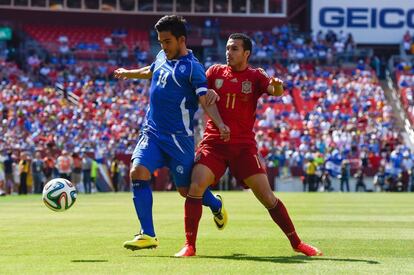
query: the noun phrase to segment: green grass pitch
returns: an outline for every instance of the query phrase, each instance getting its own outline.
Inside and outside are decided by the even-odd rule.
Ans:
[[[121,247],[124,241],[132,238],[139,228],[130,193],[85,195],[81,194],[72,209],[62,213],[56,213],[45,207],[38,195],[0,197],[0,274],[256,274],[405,274],[414,273],[414,194],[322,193],[313,194],[297,193],[282,193],[278,194],[287,207],[302,239],[320,248],[326,255],[316,258],[309,258],[294,253],[282,232],[271,220],[267,212],[256,200],[251,192],[222,192],[229,215],[229,222],[225,230],[219,232],[215,227],[209,209],[203,207],[203,216],[200,226],[197,257],[181,259],[171,257],[184,244],[183,223],[183,201],[177,193],[155,192],[154,197],[154,217],[157,234],[161,245],[155,250],[130,251]]]

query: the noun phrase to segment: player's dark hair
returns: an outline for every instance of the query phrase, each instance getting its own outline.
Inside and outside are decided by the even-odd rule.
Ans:
[[[182,16],[172,15],[167,15],[163,17],[155,24],[155,28],[157,32],[161,32],[168,31],[174,36],[178,39],[181,36],[185,36],[183,37],[187,38],[187,32],[186,27],[185,25],[186,21]]]
[[[245,52],[247,50],[251,52],[252,52],[252,42],[249,36],[243,33],[234,33],[229,36],[229,39],[233,39],[233,40],[237,39],[242,40],[243,44],[243,48]]]

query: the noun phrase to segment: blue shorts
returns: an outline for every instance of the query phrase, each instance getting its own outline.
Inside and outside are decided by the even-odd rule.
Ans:
[[[179,136],[168,134],[155,133],[148,131],[143,131],[140,135],[131,159],[133,167],[141,165],[147,168],[151,174],[157,169],[165,166],[169,168],[173,176],[174,182],[177,187],[189,187],[191,180],[191,172],[194,162],[194,138],[191,136]]]

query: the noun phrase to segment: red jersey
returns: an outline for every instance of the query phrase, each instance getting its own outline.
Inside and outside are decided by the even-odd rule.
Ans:
[[[256,117],[256,113],[257,101],[260,96],[267,91],[270,79],[263,69],[257,69],[249,67],[242,71],[233,71],[231,67],[226,65],[213,65],[207,70],[206,74],[208,82],[208,88],[214,89],[220,97],[220,100],[216,103],[220,114],[224,123],[231,129],[230,140],[225,144],[256,144],[253,128]],[[210,118],[207,123],[203,139],[204,142],[226,143],[220,137],[219,130]]]

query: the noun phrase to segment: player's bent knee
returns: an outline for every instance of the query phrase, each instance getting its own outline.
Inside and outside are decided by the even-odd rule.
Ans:
[[[188,193],[188,188],[177,188],[177,189],[179,193],[182,197],[186,198]]]
[[[130,178],[133,180],[147,180],[151,179],[151,175],[148,169],[145,167],[141,165],[137,166],[135,166],[131,168],[130,173]]]
[[[198,164],[193,168],[192,177],[191,188],[194,189],[200,189],[204,190],[208,187],[214,183],[215,176],[214,175],[212,171],[206,166],[199,164]]]
[[[206,181],[192,181],[189,192],[187,193],[191,196],[194,196],[201,197],[209,186],[210,184]]]

